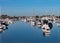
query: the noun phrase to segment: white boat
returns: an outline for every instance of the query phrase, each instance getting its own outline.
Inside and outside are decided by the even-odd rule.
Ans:
[[[58,26],[60,26],[60,23],[55,24]]]
[[[5,25],[1,25],[3,26],[3,29],[6,29],[6,26]]]
[[[12,24],[13,22],[14,21],[11,20],[7,21],[7,24]]]
[[[31,21],[31,25],[34,26],[36,25],[36,22],[35,21]]]
[[[45,32],[50,32],[50,27],[46,24],[45,23],[42,27],[42,31]]]
[[[56,24],[55,22],[56,26],[60,26],[60,22],[56,22]]]
[[[21,20],[21,21],[26,22],[28,20],[24,18],[22,19]]]
[[[0,32],[3,32],[3,29],[0,29]]]
[[[42,26],[41,22],[37,22],[38,27],[41,27]]]
[[[24,22],[27,22],[27,19],[24,19]]]
[[[0,29],[3,29],[3,27],[0,22]]]

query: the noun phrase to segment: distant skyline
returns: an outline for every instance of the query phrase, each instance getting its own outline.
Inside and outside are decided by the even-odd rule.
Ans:
[[[60,15],[60,0],[0,0],[0,8],[1,8],[1,11],[0,12],[1,14],[8,14],[8,15],[20,15],[23,16],[23,15],[28,15],[29,16],[29,15],[45,15],[45,14],[48,14],[49,15],[50,14],[53,15],[54,14],[56,15],[57,14],[57,15]],[[53,13],[51,14],[51,12]],[[48,13],[50,13],[48,14]]]

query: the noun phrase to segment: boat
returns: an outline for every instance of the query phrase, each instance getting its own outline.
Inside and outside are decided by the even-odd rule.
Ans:
[[[20,20],[24,21],[22,22],[27,22],[27,19],[25,18]]]
[[[9,20],[9,22],[8,20],[6,24],[12,24],[13,22],[13,20]]]
[[[2,25],[4,30],[6,29],[6,26],[4,25]]]
[[[45,32],[50,32],[49,29],[50,31],[50,26],[49,28],[48,24],[44,24],[42,27],[42,31]]]
[[[3,29],[0,29],[0,33],[3,32]]]
[[[60,22],[55,22],[56,26],[60,26]]]
[[[8,23],[6,22],[1,22],[2,25],[8,26]]]
[[[27,19],[24,19],[24,22],[27,22]]]
[[[37,23],[38,27],[41,27],[42,25],[41,21],[40,19]]]
[[[35,26],[36,24],[36,22],[32,20],[31,23],[32,26]]]
[[[3,27],[0,22],[0,32],[4,31],[3,30]]]

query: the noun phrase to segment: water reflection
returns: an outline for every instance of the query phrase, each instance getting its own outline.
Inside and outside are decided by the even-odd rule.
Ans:
[[[7,27],[4,29],[0,29],[0,33],[6,32],[4,31],[7,29],[9,28]]]
[[[43,36],[47,37],[50,36],[50,32],[43,32]]]
[[[8,30],[8,26],[11,24],[15,23],[15,21],[9,20],[5,20],[7,21],[4,20],[2,21],[0,21],[0,33],[4,32],[7,28]]]
[[[36,26],[39,28],[41,28],[43,33],[43,36],[50,36],[51,32],[50,32],[53,26],[53,24],[52,23],[47,21],[48,20],[44,20],[41,24],[41,20],[38,20],[37,23],[33,21],[32,20],[31,24],[33,27]]]
[[[41,20],[38,20],[37,23],[38,28],[41,28],[42,25]]]
[[[32,21],[30,22],[33,27],[37,26],[36,25],[36,22],[34,21]]]
[[[48,23],[48,21],[45,20],[43,23],[41,23],[41,20],[35,21],[34,20],[27,22],[26,20],[24,20],[25,21],[25,23],[30,23],[30,25],[32,25],[33,27],[37,26],[38,27],[38,29],[41,29],[43,33],[42,32],[43,36],[50,36],[50,32],[53,26],[53,24],[52,23]],[[0,29],[0,33],[4,32],[7,29],[9,28],[6,26],[6,28],[5,29]],[[5,24],[4,24],[5,25]],[[43,25],[42,25],[43,24]]]

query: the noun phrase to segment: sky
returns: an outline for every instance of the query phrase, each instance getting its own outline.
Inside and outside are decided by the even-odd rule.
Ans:
[[[56,15],[60,15],[59,12],[60,14],[60,0],[0,0],[0,14],[14,15],[26,16],[25,15],[27,16],[28,14],[28,16],[33,15],[50,15],[48,14],[52,15],[54,14],[54,15],[58,14]]]

